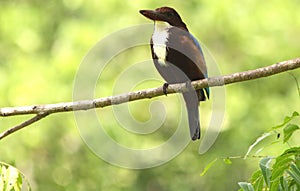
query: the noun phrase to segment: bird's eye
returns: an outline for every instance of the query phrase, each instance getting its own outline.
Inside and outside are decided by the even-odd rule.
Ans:
[[[168,12],[167,15],[170,16],[174,16],[174,13],[172,12]]]

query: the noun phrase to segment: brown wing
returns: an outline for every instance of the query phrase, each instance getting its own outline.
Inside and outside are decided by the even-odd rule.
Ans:
[[[179,68],[188,76],[190,80],[196,80],[205,78],[207,71],[204,58],[202,52],[199,48],[191,35],[187,31],[177,28],[174,27],[170,29],[170,34],[167,46],[169,50],[167,56],[167,60],[178,67]]]

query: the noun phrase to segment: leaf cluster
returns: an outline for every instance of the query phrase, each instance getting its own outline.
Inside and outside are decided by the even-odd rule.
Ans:
[[[240,190],[238,191],[259,191],[263,190],[276,191],[293,191],[300,190],[300,147],[292,147],[285,150],[281,155],[273,157],[269,156],[262,158],[259,163],[259,170],[253,173],[250,182],[239,182]],[[249,154],[253,147],[268,136],[265,136],[272,134],[277,133],[277,138],[281,137],[278,131],[283,132],[283,140],[282,144],[288,143],[290,139],[299,128],[299,126],[290,122],[297,117],[299,117],[299,113],[295,112],[290,116],[286,116],[282,124],[274,127],[268,132],[259,138],[258,138],[256,142],[249,147],[247,154]]]
[[[26,180],[24,175],[16,168],[10,165],[4,163],[0,163],[0,191],[17,191],[26,190],[31,191],[31,188],[28,181]],[[25,179],[27,189],[25,189],[24,190],[25,184],[23,188],[23,179]]]

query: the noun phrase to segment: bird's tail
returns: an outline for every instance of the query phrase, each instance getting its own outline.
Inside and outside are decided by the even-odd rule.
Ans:
[[[198,109],[200,99],[198,98],[199,94],[195,94],[197,93],[194,91],[189,91],[191,92],[187,92],[183,93],[183,97],[185,101],[186,106],[188,115],[189,126],[191,139],[194,141],[198,139],[200,139],[200,128],[199,111],[199,107]]]

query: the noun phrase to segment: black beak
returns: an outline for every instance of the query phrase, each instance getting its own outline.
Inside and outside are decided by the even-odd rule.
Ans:
[[[139,12],[144,16],[152,20],[157,21],[155,20],[161,21],[165,21],[165,19],[166,21],[165,16],[158,12],[153,10],[140,10]]]

